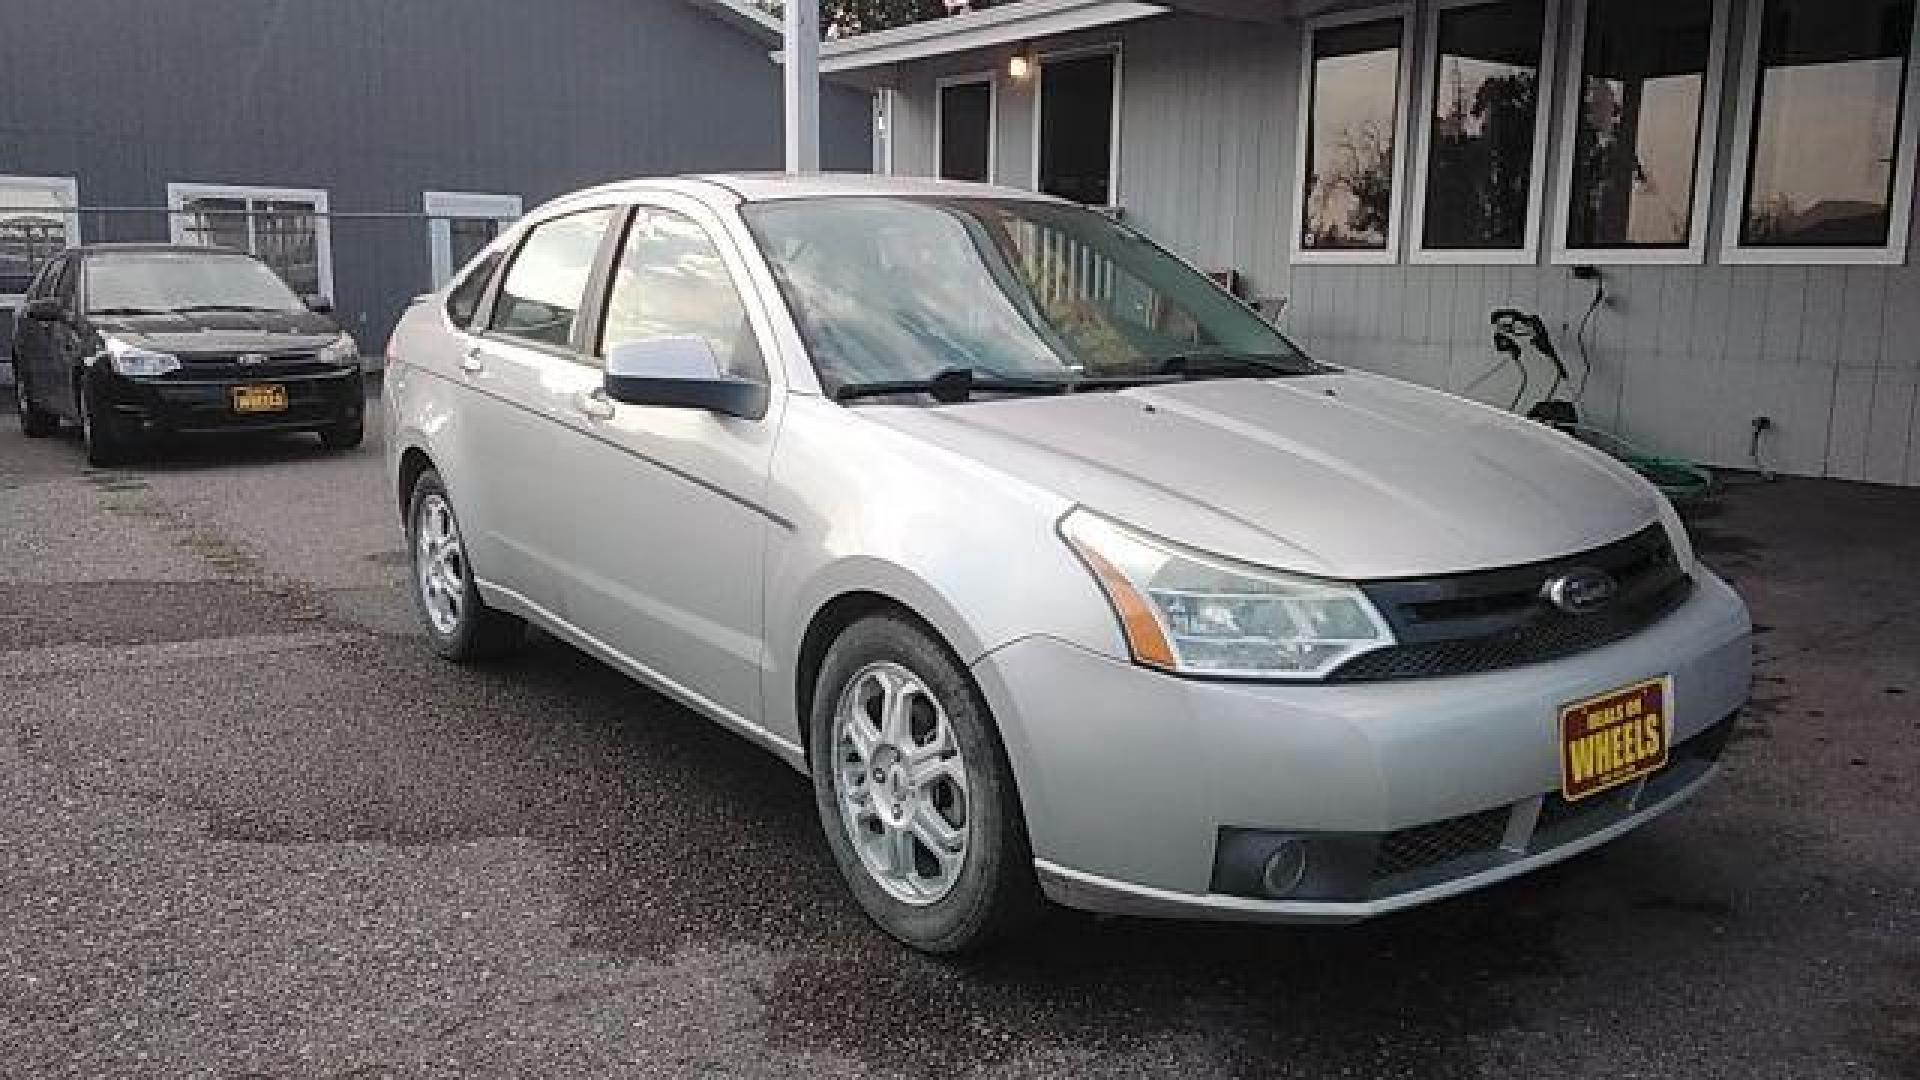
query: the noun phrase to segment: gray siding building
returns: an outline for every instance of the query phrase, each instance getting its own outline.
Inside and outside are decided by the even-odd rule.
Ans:
[[[1760,465],[1792,473],[1920,486],[1920,272],[1913,178],[1920,99],[1913,0],[1424,0],[1386,5],[1318,0],[1032,0],[825,45],[823,68],[871,87],[882,126],[874,167],[904,173],[986,179],[1106,204],[1204,268],[1235,273],[1244,295],[1281,311],[1286,329],[1321,358],[1462,392],[1505,407],[1517,388],[1490,348],[1488,312],[1507,305],[1539,312],[1574,370],[1581,409],[1593,423],[1656,451],[1739,468]],[[1770,419],[1756,446],[1754,419]]]
[[[779,167],[782,153],[778,28],[736,0],[294,0],[64,0],[26,10],[0,69],[0,287],[0,343],[9,338],[11,309],[45,251],[70,242],[177,239],[249,248],[272,263],[302,292],[327,294],[369,355],[379,351],[399,309],[492,235],[497,223],[562,192],[598,182],[644,174]],[[822,158],[828,167],[865,168],[871,154],[868,97],[854,90],[829,88],[822,100]]]

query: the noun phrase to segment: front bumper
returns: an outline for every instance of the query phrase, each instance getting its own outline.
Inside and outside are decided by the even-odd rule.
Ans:
[[[242,432],[311,430],[359,420],[366,404],[362,372],[352,367],[294,374],[265,371],[245,378],[167,377],[139,380],[111,374],[98,385],[100,401],[128,433],[135,434]],[[237,386],[275,384],[286,387],[288,409],[276,412],[240,413],[233,410],[232,395]]]
[[[1279,922],[1350,922],[1494,883],[1604,843],[1678,804],[1708,780],[1734,714],[1746,700],[1751,676],[1750,626],[1744,605],[1721,580],[1700,568],[1692,598],[1659,622],[1632,637],[1555,662],[1457,677],[1350,685],[1235,684],[1170,677],[1048,638],[1025,638],[982,657],[973,670],[998,719],[1023,802],[1037,867],[1048,895],[1073,907],[1137,914]],[[1557,718],[1560,706],[1662,673],[1672,676],[1671,762],[1653,777],[1571,806],[1560,802]],[[1303,836],[1367,865],[1308,898],[1269,899],[1221,889],[1221,870],[1242,835]]]

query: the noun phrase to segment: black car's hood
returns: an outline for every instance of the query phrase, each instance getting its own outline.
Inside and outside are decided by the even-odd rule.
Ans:
[[[318,348],[339,337],[340,330],[330,318],[308,311],[262,312],[207,311],[133,316],[90,315],[94,328],[142,347],[175,354],[253,352],[276,352]]]

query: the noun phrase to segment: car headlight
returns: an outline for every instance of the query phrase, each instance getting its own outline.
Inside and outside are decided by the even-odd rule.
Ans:
[[[321,363],[339,366],[359,366],[360,362],[359,348],[354,338],[348,334],[342,334],[336,341],[321,350],[319,357]]]
[[[180,369],[181,363],[175,355],[144,348],[122,339],[110,336],[105,338],[105,348],[110,364],[114,371],[124,376],[135,377],[149,377],[163,375]]]
[[[1661,494],[1658,499],[1659,516],[1681,571],[1690,575],[1695,567],[1695,555],[1687,529],[1671,501]]]
[[[1133,658],[1141,664],[1189,675],[1306,680],[1320,678],[1354,656],[1394,644],[1391,630],[1362,592],[1350,584],[1291,575],[1189,550],[1117,524],[1081,508],[1063,518],[1059,531],[1087,565],[1116,611]]]

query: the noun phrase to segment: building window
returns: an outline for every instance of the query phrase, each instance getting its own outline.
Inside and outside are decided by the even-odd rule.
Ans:
[[[1563,140],[1560,169],[1562,195],[1555,224],[1555,259],[1560,262],[1644,262],[1697,263],[1703,260],[1726,19],[1725,0],[1588,0],[1576,9],[1572,39],[1573,79],[1567,90],[1562,122],[1573,137]]]
[[[936,175],[944,179],[990,183],[994,174],[994,157],[996,92],[992,74],[940,80],[937,86],[935,122]]]
[[[272,267],[301,296],[334,298],[327,193],[322,190],[198,184],[170,184],[168,188],[172,235],[175,243],[222,247],[250,253]]]
[[[1916,32],[1914,0],[1765,0],[1747,35],[1741,72],[1738,145],[1723,237],[1723,257],[1729,262],[1892,263],[1903,262],[1912,197],[1915,148],[1913,111],[1918,97],[1912,61]]]
[[[493,241],[507,225],[522,215],[522,200],[516,195],[429,191],[424,194],[423,205],[428,221],[432,288],[438,289]]]
[[[1416,179],[1415,258],[1421,261],[1464,262],[1531,262],[1535,260],[1541,175],[1546,143],[1541,90],[1551,82],[1543,47],[1552,32],[1546,0],[1468,0],[1441,4],[1429,9],[1425,29],[1423,154]]]
[[[1090,206],[1113,206],[1117,200],[1118,120],[1120,57],[1117,48],[1104,48],[1095,52],[1041,57],[1036,78],[1036,187],[1039,191]]]
[[[80,243],[77,184],[73,178],[0,176],[0,304],[18,303],[41,268],[62,250]]]
[[[1379,10],[1327,17],[1310,23],[1305,37],[1300,127],[1303,141],[1294,255],[1304,261],[1394,262],[1399,232],[1398,134],[1405,126],[1409,20],[1403,7],[1386,14]]]

